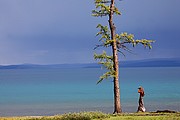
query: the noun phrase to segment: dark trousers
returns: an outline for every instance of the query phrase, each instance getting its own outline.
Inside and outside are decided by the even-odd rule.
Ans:
[[[145,109],[143,101],[143,97],[141,95],[139,98],[139,104],[137,112],[141,112],[139,111],[144,112],[145,112]]]

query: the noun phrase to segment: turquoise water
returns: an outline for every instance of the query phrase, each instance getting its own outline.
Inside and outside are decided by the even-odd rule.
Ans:
[[[101,84],[97,85],[96,84],[98,77],[102,74],[102,70],[99,68],[74,68],[72,69],[14,69],[0,70],[0,116],[10,116],[33,115],[52,115],[66,113],[70,112],[89,111],[98,110],[109,113],[113,112],[113,84],[111,80],[104,80]],[[144,100],[147,111],[154,111],[164,109],[169,109],[173,110],[180,111],[180,67],[165,67],[161,68],[156,67],[142,68],[120,68],[120,79],[121,101],[123,112],[136,112],[138,104],[138,96],[137,89],[141,84],[145,89],[145,95]]]

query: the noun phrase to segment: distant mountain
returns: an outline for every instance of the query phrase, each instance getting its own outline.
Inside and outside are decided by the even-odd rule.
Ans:
[[[30,64],[22,64],[18,65],[5,65],[7,66],[0,65],[0,69],[42,69],[51,68],[55,69],[62,68],[85,68],[87,66],[91,66],[91,64],[56,64],[44,65]]]
[[[144,60],[128,61],[123,61],[120,63],[121,67],[180,67],[180,59],[178,58],[163,58],[159,59],[148,59]]]
[[[126,61],[121,61],[120,64],[121,67],[180,67],[180,59],[178,58],[173,58],[175,59],[169,58],[165,59],[150,59],[142,60]],[[14,65],[10,65],[2,66],[1,64],[0,69],[43,69],[50,68],[57,69],[62,68],[60,69],[65,68],[98,68],[102,66],[96,63],[89,63],[87,64],[60,64],[44,65],[28,64]]]
[[[160,58],[158,59],[151,59],[141,60],[125,61],[120,61],[119,66],[122,67],[180,67],[180,58]],[[86,67],[91,68],[101,67],[99,66],[101,65],[94,64],[90,64],[92,65]]]

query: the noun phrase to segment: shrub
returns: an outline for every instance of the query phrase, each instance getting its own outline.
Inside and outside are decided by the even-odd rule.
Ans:
[[[61,120],[87,120],[98,119],[102,118],[100,119],[111,117],[107,114],[105,114],[101,112],[82,112],[78,113],[71,113],[62,115]]]

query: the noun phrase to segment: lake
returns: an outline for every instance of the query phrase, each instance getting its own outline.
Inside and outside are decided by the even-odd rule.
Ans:
[[[112,80],[105,80],[101,83],[97,85],[96,83],[99,77],[104,71],[99,68],[69,68],[63,69],[48,68],[44,69],[0,69],[0,116],[15,116],[38,115],[53,115],[67,113],[71,112],[88,111],[102,111],[108,113],[113,113],[113,85]],[[122,108],[123,112],[136,112],[138,105],[138,96],[137,89],[139,86],[143,86],[145,90],[145,95],[144,99],[145,105],[147,111],[152,111],[168,109],[173,110],[180,111],[180,67],[134,67],[130,68],[120,68],[120,79],[121,101]]]

